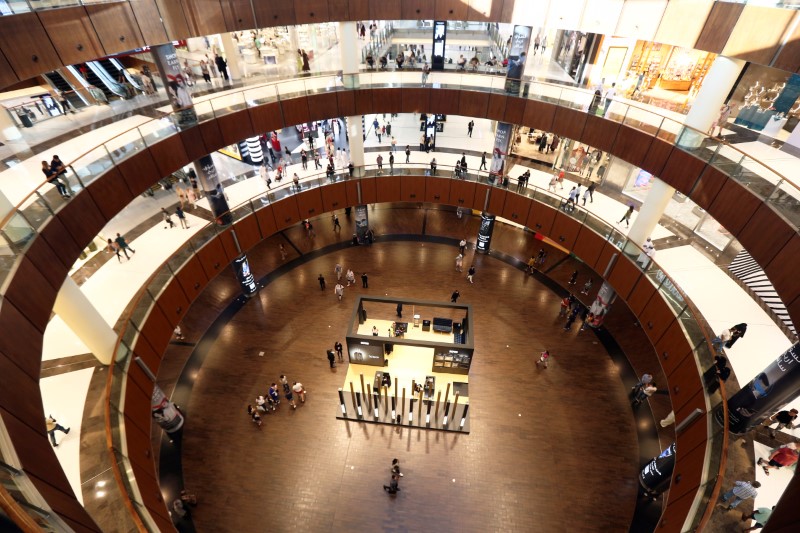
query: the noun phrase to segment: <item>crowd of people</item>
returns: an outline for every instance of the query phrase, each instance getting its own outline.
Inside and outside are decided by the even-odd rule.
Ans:
[[[276,412],[281,402],[281,395],[293,409],[297,409],[297,404],[295,400],[295,394],[302,405],[306,400],[306,391],[301,382],[294,382],[290,385],[288,378],[282,374],[279,378],[279,382],[272,382],[265,394],[258,395],[255,399],[255,405],[249,403],[246,410],[252,422],[258,427],[262,427],[262,418],[261,414],[271,414]]]

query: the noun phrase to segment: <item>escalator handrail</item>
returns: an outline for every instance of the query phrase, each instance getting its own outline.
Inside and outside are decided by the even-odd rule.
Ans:
[[[112,93],[123,98],[127,97],[127,92],[119,83],[114,80],[104,67],[95,61],[86,62],[87,67],[93,72],[106,87]]]
[[[121,71],[130,84],[134,86],[137,90],[144,91],[143,83],[142,85],[141,78],[134,77],[116,58],[110,58],[111,63]]]

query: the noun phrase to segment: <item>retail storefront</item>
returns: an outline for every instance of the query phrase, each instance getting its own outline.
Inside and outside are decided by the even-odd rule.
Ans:
[[[713,53],[646,41],[637,41],[627,67],[627,75],[637,80],[641,77],[640,89],[644,90],[657,88],[668,91],[681,92],[693,96],[697,93],[711,65],[717,55]]]

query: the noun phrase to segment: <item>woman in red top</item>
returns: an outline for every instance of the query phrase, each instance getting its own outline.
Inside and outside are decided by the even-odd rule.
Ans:
[[[762,467],[766,475],[769,475],[769,470],[773,468],[779,469],[782,467],[789,467],[793,465],[797,462],[800,455],[794,444],[788,444],[788,445],[780,447],[773,451],[769,457],[768,462],[761,458],[756,463]]]

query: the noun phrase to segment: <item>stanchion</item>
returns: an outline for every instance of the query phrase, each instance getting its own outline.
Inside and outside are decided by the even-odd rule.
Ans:
[[[408,421],[409,425],[411,425],[413,421],[414,402],[415,400],[413,394],[413,390],[412,392],[409,399],[409,406]]]
[[[445,402],[444,416],[443,419],[443,427],[446,427],[448,423],[448,416],[449,412],[450,404],[449,402]]]
[[[423,402],[423,395],[424,391],[422,389],[419,394],[418,418],[420,422],[422,419],[421,414]]]
[[[380,396],[379,389],[374,389],[373,391],[374,409],[374,416],[376,420],[379,418],[379,400]]]
[[[384,391],[384,415],[388,415],[388,405],[389,403],[388,386],[384,386],[386,387],[383,387]]]
[[[435,414],[434,418],[437,419],[438,419],[438,414],[440,401],[441,395],[441,391],[437,391],[437,396],[435,410]]]
[[[459,396],[459,392],[456,392],[455,394],[453,408],[453,418],[457,417],[456,416],[458,403]],[[446,428],[447,424],[445,424]]]
[[[343,389],[339,387],[338,392],[340,402],[340,406],[342,411],[343,416],[347,415],[344,397]]]
[[[353,405],[357,407],[357,414],[359,418],[362,416],[361,406],[360,401],[360,396],[357,403],[357,394],[354,390],[354,386],[351,380],[350,382],[350,386],[352,401]]]
[[[433,402],[428,400],[427,404],[426,417],[426,427],[430,427],[430,419],[431,407]]]
[[[470,404],[465,404],[459,428],[461,430],[463,430],[465,423]]]
[[[367,396],[366,396],[368,404],[368,410],[372,411],[372,391],[371,386],[372,385],[368,384],[366,385],[367,389]]]
[[[445,397],[444,401],[446,405],[449,401],[449,393],[451,384],[449,382],[447,385]]]
[[[406,402],[406,391],[405,386],[402,390],[402,400],[400,408],[400,412],[398,415],[398,424],[402,423],[402,419],[404,414]]]
[[[357,410],[359,419],[363,416],[362,409],[362,407],[361,394],[357,392],[356,394]]]
[[[364,379],[363,373],[360,374],[361,392],[362,398],[365,398],[366,396],[365,388]]]

